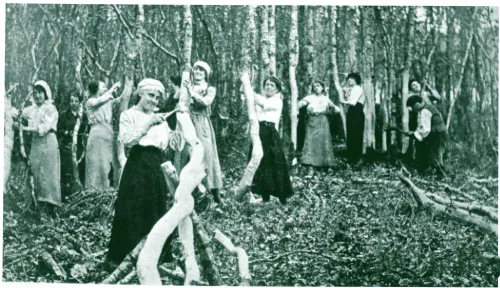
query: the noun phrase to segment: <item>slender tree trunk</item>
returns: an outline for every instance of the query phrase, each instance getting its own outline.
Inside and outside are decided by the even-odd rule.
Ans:
[[[296,78],[296,70],[298,63],[299,56],[298,29],[297,10],[297,6],[292,6],[291,19],[291,28],[289,42],[289,72],[291,92],[291,140],[293,144],[294,154],[297,147],[297,140],[298,108],[297,102],[298,98],[298,90]]]
[[[344,92],[341,86],[338,73],[337,52],[337,33],[336,29],[337,15],[337,6],[329,6],[330,24],[330,32],[331,50],[330,59],[332,66],[332,74],[333,80],[337,94],[338,99],[337,100],[337,104],[340,99],[344,99]],[[346,116],[344,107],[342,104],[339,105],[342,124],[345,140],[347,136],[346,131]]]
[[[274,5],[270,5],[272,6],[269,6],[269,28],[268,26],[269,32],[269,67],[270,71],[269,71],[271,76],[276,76],[276,39],[275,18],[275,11],[276,7]]]
[[[306,6],[306,14],[307,20],[306,27],[307,27],[306,31],[305,60],[306,61],[307,77],[305,84],[307,85],[307,94],[311,93],[313,75],[314,73],[314,30],[315,32],[314,25],[314,6]]]
[[[401,116],[401,129],[404,131],[408,131],[408,127],[409,117],[408,111],[406,107],[406,102],[408,98],[409,94],[409,88],[408,86],[410,78],[410,73],[413,55],[413,45],[414,31],[415,7],[409,7],[408,14],[406,21],[406,28],[405,32],[406,36],[405,55],[405,62],[402,79],[402,94],[400,106]],[[409,142],[407,137],[403,137],[402,141],[401,152],[405,153],[408,147]]]
[[[365,114],[364,151],[369,147],[375,150],[375,100],[373,80],[372,81],[374,61],[373,48],[373,31],[371,27],[373,22],[373,7],[362,7],[361,12],[362,50],[363,82],[362,84],[365,98],[365,106],[364,110]]]
[[[262,92],[262,88],[263,82],[266,77],[270,75],[270,68],[269,45],[269,39],[268,18],[269,20],[268,11],[268,7],[264,5],[262,7],[261,30],[261,39],[260,43],[261,43],[260,47],[261,51],[261,65],[260,82],[258,86],[258,90]]]
[[[256,30],[254,18],[255,12],[255,6],[248,6],[248,17],[246,21],[248,29],[243,30],[243,37],[244,41],[242,59],[242,69],[243,73],[241,79],[245,96],[250,128],[250,136],[252,144],[252,154],[251,159],[246,168],[242,178],[239,183],[238,190],[238,194],[237,198],[241,198],[244,194],[248,192],[254,176],[262,158],[263,154],[262,146],[259,134],[259,124],[256,113],[252,86],[250,79],[250,75],[252,67],[252,56],[255,50],[254,41],[256,37]]]
[[[471,26],[469,33],[468,40],[465,52],[464,58],[463,58],[459,76],[459,78],[456,83],[453,90],[454,90],[455,97],[452,98],[451,101],[448,113],[447,121],[446,122],[446,127],[448,131],[449,129],[450,123],[453,110],[456,100],[459,96],[463,78],[464,77],[465,69],[468,59],[472,45],[472,43],[474,32],[472,27]],[[477,9],[475,6],[474,9],[473,14],[471,19],[474,20]]]

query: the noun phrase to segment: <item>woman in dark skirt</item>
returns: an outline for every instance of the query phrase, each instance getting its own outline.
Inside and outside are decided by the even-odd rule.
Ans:
[[[281,82],[275,77],[272,76],[265,79],[263,84],[264,88],[265,96],[255,94],[256,113],[259,121],[259,134],[263,150],[263,157],[254,176],[251,189],[253,193],[261,195],[264,202],[268,202],[271,195],[277,197],[283,205],[286,203],[286,199],[292,196],[293,192],[288,170],[288,166],[283,149],[283,145],[278,132],[278,127],[280,119],[283,103],[281,92]]]
[[[361,76],[357,73],[352,73],[347,76],[347,84],[348,86],[345,91],[345,99],[340,99],[341,103],[350,105],[349,106],[346,117],[347,147],[348,160],[353,164],[358,165],[361,163],[362,159],[363,149],[364,127],[365,122],[364,107],[365,99],[363,89],[360,85],[361,83]]]
[[[161,165],[165,159],[164,151],[168,145],[170,130],[167,122],[153,112],[160,98],[164,93],[164,88],[160,81],[152,79],[145,79],[138,84],[138,93],[140,100],[137,105],[122,113],[120,119],[120,130],[119,139],[130,152],[124,168],[120,183],[116,202],[109,249],[108,260],[118,265],[150,231],[156,222],[168,211],[172,198],[169,194],[166,181],[162,172]],[[164,247],[169,248],[171,236]]]

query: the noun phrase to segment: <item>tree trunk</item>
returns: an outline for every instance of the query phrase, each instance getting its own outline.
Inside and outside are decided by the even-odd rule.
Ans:
[[[374,66],[373,43],[374,36],[372,28],[373,18],[373,7],[363,7],[361,10],[361,14],[362,50],[363,83],[362,83],[365,99],[365,104],[364,108],[365,116],[364,147],[363,149],[365,153],[367,148],[375,149],[375,119],[375,100],[373,80]]]
[[[306,31],[305,60],[306,61],[307,77],[305,83],[302,84],[307,86],[307,91],[306,95],[311,94],[312,84],[312,80],[314,77],[314,30],[314,6],[305,6],[307,16]]]
[[[406,36],[405,55],[405,63],[402,78],[402,95],[400,104],[401,120],[401,129],[404,131],[408,131],[409,117],[408,111],[406,107],[406,102],[408,98],[409,94],[409,87],[410,73],[413,55],[413,48],[414,29],[415,7],[410,6],[408,12],[406,23],[406,28],[405,32]],[[406,153],[407,147],[408,149],[409,139],[403,136],[402,143],[400,148],[402,153]]]
[[[269,72],[271,76],[276,76],[276,40],[275,15],[275,11],[276,7],[274,5],[270,5],[272,6],[269,6],[269,39]]]
[[[469,30],[469,35],[467,44],[464,57],[462,61],[461,66],[459,77],[454,87],[454,95],[455,95],[451,100],[451,101],[446,122],[446,129],[449,130],[450,123],[453,110],[456,100],[459,96],[463,78],[464,78],[465,69],[471,49],[474,32],[472,26]],[[471,19],[474,20],[477,9],[475,6],[474,9]]]
[[[268,12],[268,7],[264,5],[262,7],[261,30],[261,39],[260,43],[261,43],[260,47],[261,51],[261,65],[260,82],[258,86],[258,90],[262,93],[263,89],[262,84],[263,86],[264,79],[270,75],[270,68],[269,45],[269,40],[268,17],[269,19]]]
[[[183,49],[183,63],[188,64],[192,63],[191,62],[192,42],[193,41],[192,37],[193,31],[192,17],[191,10],[189,5],[185,5],[183,6],[184,10],[184,17],[183,24],[185,32],[184,42]]]
[[[263,151],[261,141],[259,135],[259,124],[255,109],[254,94],[249,76],[252,60],[251,56],[254,49],[253,44],[254,42],[252,37],[255,37],[255,29],[254,16],[255,10],[254,6],[248,6],[248,16],[247,20],[248,26],[248,30],[244,31],[244,45],[242,61],[242,68],[243,72],[241,79],[246,100],[250,129],[250,136],[252,144],[252,155],[250,160],[239,183],[237,190],[238,193],[237,198],[239,198],[249,191],[253,178],[263,156]]]
[[[291,92],[291,140],[293,144],[294,155],[297,148],[297,140],[298,108],[297,102],[298,98],[298,90],[296,78],[296,69],[298,64],[299,54],[298,35],[297,6],[292,6],[291,21],[291,28],[289,42],[289,72]],[[294,162],[296,161],[296,158],[293,158]]]
[[[10,97],[7,92],[4,98],[4,187],[4,192],[7,188],[7,183],[10,175],[11,167],[11,161],[12,151],[14,143],[13,115],[13,109],[11,102],[11,95]]]
[[[337,45],[337,33],[336,29],[337,19],[337,6],[330,6],[329,9],[330,9],[329,13],[330,17],[330,29],[331,51],[331,59],[330,59],[332,66],[332,75],[337,94],[337,104],[340,99],[344,99],[344,92],[341,86],[338,74],[337,51],[338,46]],[[342,125],[345,139],[347,138],[346,131],[346,116],[343,104],[338,105],[340,109],[340,113],[342,121]]]

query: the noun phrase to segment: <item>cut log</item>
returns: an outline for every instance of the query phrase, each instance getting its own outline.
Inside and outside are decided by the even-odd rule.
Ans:
[[[146,241],[146,237],[141,240],[141,241],[125,258],[122,262],[114,271],[114,272],[103,281],[102,284],[115,284],[132,270],[137,260],[139,253],[144,245],[145,241]]]
[[[137,273],[135,269],[133,269],[129,274],[120,281],[119,282],[118,284],[127,284],[131,282],[133,277],[137,275]]]
[[[45,265],[57,276],[64,280],[68,279],[67,278],[67,273],[62,268],[53,258],[51,254],[44,250],[40,256],[40,259],[44,265]]]
[[[426,209],[436,213],[445,215],[458,222],[476,225],[477,226],[484,231],[488,233],[494,233],[498,238],[497,224],[492,222],[486,217],[481,217],[477,215],[471,214],[467,211],[460,208],[447,206],[436,202],[427,197],[425,191],[419,188],[408,178],[400,175],[399,177],[402,182],[409,188],[418,204]]]
[[[220,242],[231,254],[237,255],[238,259],[238,263],[240,279],[240,286],[250,286],[252,278],[249,269],[249,263],[247,254],[243,248],[239,247],[235,247],[230,239],[218,230],[216,230],[214,238]]]

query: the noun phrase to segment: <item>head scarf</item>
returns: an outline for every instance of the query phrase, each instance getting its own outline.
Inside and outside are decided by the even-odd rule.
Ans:
[[[202,61],[198,61],[194,63],[193,67],[199,66],[200,67],[204,69],[207,73],[207,79],[208,77],[209,76],[211,72],[211,68],[210,67],[206,62]]]
[[[137,90],[139,91],[143,89],[154,89],[158,90],[163,96],[165,93],[165,89],[163,85],[160,81],[154,79],[148,78],[146,78],[139,82],[138,85]]]
[[[47,97],[46,101],[52,102],[52,95],[51,90],[49,86],[45,81],[41,80],[38,81],[33,84],[34,87],[38,86],[42,87],[45,91],[46,97]]]

